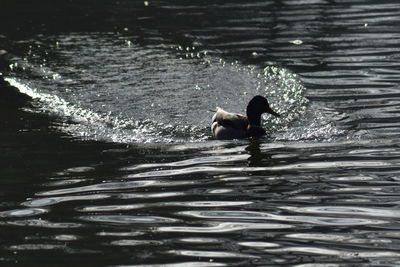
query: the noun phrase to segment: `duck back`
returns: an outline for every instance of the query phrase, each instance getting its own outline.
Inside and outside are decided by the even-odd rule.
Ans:
[[[238,139],[246,137],[246,131],[248,126],[248,122],[247,117],[236,113],[227,112],[220,108],[217,108],[216,112],[213,117],[212,120],[211,130],[214,137],[218,139]]]

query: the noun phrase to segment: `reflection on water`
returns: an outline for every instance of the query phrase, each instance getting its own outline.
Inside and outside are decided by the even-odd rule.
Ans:
[[[82,266],[274,266],[396,266],[400,264],[399,221],[399,141],[398,60],[400,7],[396,1],[268,1],[249,3],[233,0],[222,3],[211,1],[174,1],[124,1],[92,4],[61,1],[56,8],[42,3],[9,4],[5,10],[14,16],[15,28],[0,23],[0,77],[18,89],[0,84],[0,185],[0,261],[1,265]],[[262,140],[212,141],[209,132],[210,109],[218,105],[232,111],[243,112],[249,98],[256,94],[265,94],[283,117],[279,119],[264,118],[264,127],[272,133]],[[10,22],[10,15],[0,13],[0,22]]]

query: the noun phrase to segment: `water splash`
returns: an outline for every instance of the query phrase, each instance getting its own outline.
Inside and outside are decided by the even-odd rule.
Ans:
[[[233,112],[243,113],[250,98],[257,94],[265,95],[270,101],[272,108],[283,116],[279,118],[264,116],[264,127],[273,134],[275,139],[292,140],[314,137],[319,127],[326,126],[325,117],[320,120],[315,120],[315,114],[307,113],[309,102],[304,95],[306,90],[297,75],[286,69],[273,66],[261,68],[236,62],[228,62],[212,55],[212,51],[199,50],[195,47],[166,47],[162,45],[142,46],[136,42],[125,37],[116,38],[112,35],[75,35],[47,37],[42,43],[51,43],[47,49],[57,56],[38,66],[32,63],[29,67],[29,53],[23,69],[13,70],[17,77],[21,71],[40,68],[34,73],[42,73],[42,79],[26,81],[21,77],[7,79],[7,81],[24,93],[35,99],[35,108],[40,111],[57,115],[63,123],[54,126],[60,130],[77,137],[126,143],[185,142],[200,142],[210,138],[209,127],[211,115],[210,110],[218,106]],[[302,126],[297,128],[291,126],[306,115],[312,119],[302,121]],[[331,128],[320,130],[318,137],[335,132]]]

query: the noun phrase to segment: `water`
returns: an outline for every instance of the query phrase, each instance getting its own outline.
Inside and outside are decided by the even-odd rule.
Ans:
[[[141,47],[124,37],[115,38],[115,34],[104,34],[78,35],[71,34],[67,36],[53,36],[47,40],[40,40],[39,43],[50,42],[49,48],[60,57],[58,62],[46,62],[30,63],[27,57],[10,64],[10,69],[36,73],[40,81],[17,78],[5,78],[9,83],[36,100],[38,109],[53,114],[64,119],[63,130],[79,137],[84,136],[116,142],[158,142],[201,141],[209,135],[211,110],[218,105],[228,105],[233,102],[232,110],[242,113],[251,97],[258,94],[269,95],[271,105],[284,116],[282,120],[271,120],[270,128],[282,128],[305,112],[308,101],[303,95],[305,90],[296,75],[286,70],[271,66],[260,69],[255,66],[244,66],[236,62],[227,63],[223,59],[207,55],[207,51],[198,51],[193,47],[176,47],[151,46]],[[35,57],[34,49],[29,45],[28,57]],[[105,64],[111,67],[98,70],[100,66]]]
[[[260,266],[394,266],[400,265],[399,160],[399,35],[400,5],[395,1],[267,1],[246,3],[231,0],[220,3],[209,1],[107,1],[61,1],[56,6],[43,1],[33,4],[28,1],[7,2],[0,12],[0,102],[0,134],[2,139],[0,161],[0,261],[2,265],[45,266]],[[267,96],[273,108],[283,115],[278,119],[265,114],[263,125],[270,134],[259,140],[216,141],[211,138],[209,127],[212,110],[217,105],[230,111],[243,112],[249,99],[258,93]]]

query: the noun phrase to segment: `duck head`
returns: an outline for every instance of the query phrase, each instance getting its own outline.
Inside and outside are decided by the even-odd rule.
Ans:
[[[260,126],[261,124],[261,117],[262,113],[268,113],[273,115],[277,117],[280,117],[280,115],[271,109],[269,105],[268,101],[265,97],[258,95],[254,97],[253,97],[248,104],[246,111],[246,114],[248,118],[250,126],[251,125],[256,126]]]

